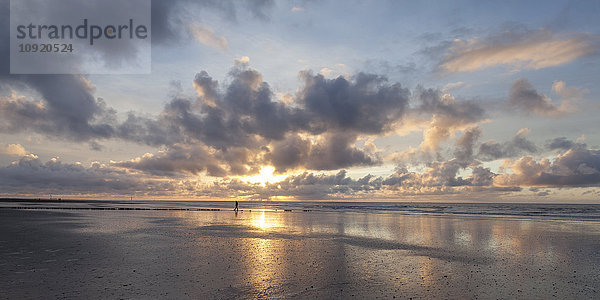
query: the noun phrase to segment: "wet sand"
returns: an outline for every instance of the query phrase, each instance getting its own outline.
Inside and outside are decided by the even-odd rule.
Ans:
[[[0,209],[0,282],[1,298],[12,299],[43,298],[167,298],[171,299],[340,298],[451,298],[591,299],[600,297],[600,222],[556,220],[331,212],[242,211],[236,214],[231,211],[81,211]]]

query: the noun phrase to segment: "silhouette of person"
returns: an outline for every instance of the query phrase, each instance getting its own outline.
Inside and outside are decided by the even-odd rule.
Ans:
[[[239,208],[238,207],[239,203],[238,205],[238,201],[235,201],[235,206],[234,211],[236,211],[237,212]]]

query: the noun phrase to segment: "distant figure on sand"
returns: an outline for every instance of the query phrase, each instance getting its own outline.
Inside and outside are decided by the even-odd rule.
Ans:
[[[239,206],[238,201],[235,201],[235,206],[234,211],[236,211],[237,213],[238,209],[238,204]]]

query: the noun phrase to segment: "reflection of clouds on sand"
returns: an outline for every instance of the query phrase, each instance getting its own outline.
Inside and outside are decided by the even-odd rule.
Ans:
[[[501,295],[511,298],[597,298],[598,266],[597,245],[600,229],[598,222],[584,222],[520,219],[334,212],[244,211],[236,214],[231,211],[197,211],[181,212],[159,211],[77,211],[68,216],[54,215],[55,221],[42,218],[42,226],[35,222],[6,227],[7,232],[34,232],[68,224],[68,234],[60,236],[60,243],[46,245],[40,249],[63,249],[55,253],[27,254],[30,259],[17,261],[11,258],[31,252],[30,245],[41,243],[16,234],[20,241],[2,244],[0,276],[32,284],[31,290],[48,291],[46,274],[66,279],[52,285],[55,290],[78,290],[71,283],[94,273],[93,283],[101,290],[107,287],[123,298],[292,298],[393,298],[493,298]],[[35,268],[46,268],[45,274],[26,272]],[[130,290],[144,286],[142,294],[133,294]],[[78,295],[94,298],[89,289]],[[15,219],[7,218],[0,220],[0,225]],[[115,286],[114,282],[122,282],[128,286]],[[64,270],[65,265],[78,267]],[[78,244],[76,248],[64,246]]]

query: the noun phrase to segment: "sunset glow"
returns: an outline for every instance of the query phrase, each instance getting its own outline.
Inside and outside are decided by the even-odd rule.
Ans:
[[[253,176],[241,177],[239,178],[243,181],[251,183],[255,183],[263,185],[263,186],[269,183],[279,182],[287,177],[287,175],[280,175],[274,174],[275,169],[271,166],[266,166],[261,168],[259,174]]]
[[[0,197],[115,199],[165,199],[210,200],[223,199],[266,200],[412,201],[600,203],[600,136],[598,132],[600,77],[597,6],[593,1],[572,2],[566,1],[504,3],[494,2],[480,6],[469,0],[441,3],[386,1],[363,1],[348,5],[342,1],[288,3],[284,1],[236,1],[221,5],[192,1],[134,0],[152,4],[148,39],[120,40],[117,48],[108,47],[109,39],[96,39],[84,56],[69,60],[79,72],[54,76],[50,69],[43,74],[11,74],[10,31],[1,32],[4,75],[0,75]],[[40,0],[37,10],[27,9],[25,0],[11,2],[24,16],[12,21],[19,22],[34,13],[54,14],[58,23],[88,9],[97,14],[93,0],[77,1],[70,14]],[[63,61],[54,62],[24,51],[31,58],[17,61],[22,70],[38,70],[46,65],[64,70]],[[82,72],[76,64],[93,60],[101,72]],[[137,67],[150,73],[126,73],[148,57],[151,48],[151,62]],[[0,19],[8,30],[12,18]]]

